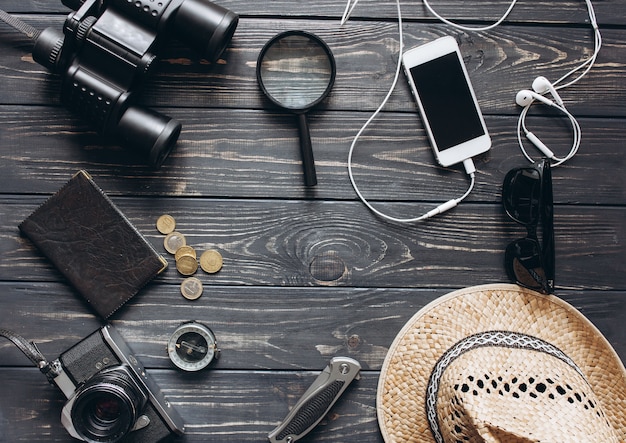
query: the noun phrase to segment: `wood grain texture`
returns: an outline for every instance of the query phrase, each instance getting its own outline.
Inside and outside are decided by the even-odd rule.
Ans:
[[[450,288],[437,289],[317,287],[282,287],[242,286],[235,289],[212,283],[210,277],[201,276],[206,292],[195,302],[183,300],[177,284],[151,284],[110,319],[145,366],[151,369],[173,369],[166,355],[165,346],[170,335],[179,324],[191,318],[208,324],[214,332],[222,352],[212,370],[307,371],[321,370],[332,356],[345,355],[357,359],[365,371],[378,371],[393,340],[404,324],[423,306],[449,292]],[[4,296],[0,301],[0,306],[7,315],[2,325],[34,341],[47,358],[54,358],[99,327],[98,320],[67,285],[60,283],[23,283],[1,283]],[[559,290],[559,296],[573,305],[596,324],[622,357],[626,356],[626,332],[611,320],[613,312],[623,312],[626,304],[620,291],[592,290]],[[4,340],[0,344],[4,364],[10,366],[29,366],[30,362],[10,343]],[[23,320],[25,313],[32,319],[26,325]]]
[[[353,113],[329,111],[309,116],[319,186],[313,190],[303,187],[297,129],[292,116],[263,110],[233,110],[167,109],[169,114],[185,123],[177,146],[159,171],[150,170],[130,151],[108,144],[64,110],[37,108],[26,107],[0,106],[0,121],[4,128],[0,135],[0,194],[53,194],[79,169],[86,169],[107,193],[114,196],[228,197],[251,198],[356,200],[356,196],[347,175],[347,157],[352,139],[368,116],[358,112]],[[367,198],[376,201],[439,201],[459,195],[468,187],[465,175],[459,167],[437,168],[421,123],[415,114],[383,113],[359,140],[355,148],[353,160],[355,179]],[[626,201],[625,187],[626,163],[621,152],[626,131],[621,119],[591,119],[579,118],[583,133],[582,147],[576,157],[553,173],[555,198],[558,203],[611,204]],[[476,159],[478,169],[476,190],[470,196],[470,201],[499,203],[503,176],[510,168],[526,164],[520,154],[515,133],[517,117],[487,116],[486,121],[494,143],[490,152]],[[559,155],[565,155],[571,146],[571,130],[559,119],[537,117],[528,118],[528,127]],[[526,141],[527,151],[538,158],[539,152]],[[139,182],[118,178],[137,177]]]
[[[218,248],[224,257],[224,267],[214,279],[217,284],[297,286],[330,285],[373,287],[459,287],[506,279],[502,265],[502,252],[509,242],[525,234],[523,229],[507,219],[499,205],[463,205],[438,219],[438,223],[427,223],[409,227],[390,226],[381,231],[380,221],[361,204],[326,201],[243,201],[231,200],[178,199],[174,200],[149,200],[149,206],[141,201],[125,200],[118,205],[130,220],[165,254],[162,243],[164,237],[156,232],[154,225],[160,213],[169,213],[179,220],[177,229],[187,237],[187,243],[201,249]],[[562,206],[555,209],[557,256],[557,285],[564,288],[593,288],[622,289],[626,284],[626,263],[621,259],[626,231],[623,224],[624,208],[599,208]],[[36,207],[8,202],[2,205],[7,225],[2,231],[12,234],[6,242],[6,251],[0,259],[0,278],[11,280],[20,268],[23,279],[33,281],[58,279],[58,274],[28,240],[20,237],[15,226]],[[424,213],[435,205],[398,203],[380,205],[385,211],[403,216]],[[327,260],[343,271],[326,280],[311,274],[317,260]],[[171,260],[170,269],[158,278],[169,281],[180,281]],[[591,268],[584,263],[594,263]]]
[[[145,82],[140,103],[149,106],[214,107],[219,108],[256,109],[270,106],[257,85],[255,74],[256,61],[263,44],[278,32],[295,28],[314,32],[324,39],[335,54],[337,63],[337,77],[334,87],[320,109],[371,111],[377,107],[389,89],[394,75],[399,46],[397,25],[392,22],[359,22],[343,29],[336,22],[320,21],[242,19],[235,35],[221,62],[211,65],[201,59],[189,49],[174,42],[164,47],[152,79]],[[433,24],[407,23],[404,28],[406,49],[444,35],[453,35],[458,41],[483,112],[487,114],[518,114],[514,96],[520,89],[530,88],[533,79],[540,74],[555,80],[590,56],[593,48],[592,35],[589,29],[527,26],[503,26],[489,33],[471,34],[456,31],[445,25]],[[569,110],[575,114],[582,112],[598,115],[624,116],[622,103],[626,99],[620,76],[626,57],[625,30],[609,29],[603,32],[605,46],[592,73],[578,84],[561,92]],[[6,86],[0,93],[0,103],[21,104],[41,104],[58,103],[60,83],[58,78],[33,61],[28,42],[15,36],[8,30],[0,28],[0,36],[9,35],[7,55],[0,64],[0,78]],[[415,111],[405,80],[398,84],[385,110]],[[52,25],[61,26],[64,21],[50,16],[50,24],[42,20],[29,23],[38,28]]]
[[[150,371],[149,373],[161,387],[174,406],[185,417],[186,431],[185,438],[176,441],[218,441],[223,442],[266,441],[268,433],[278,425],[293,405],[313,381],[319,372],[232,372],[216,371],[183,377],[178,373],[170,371]],[[20,391],[31,400],[23,403],[18,399],[20,414],[16,413],[15,402],[9,402],[7,396],[0,397],[0,410],[9,412],[0,416],[0,426],[6,430],[0,438],[1,443],[28,442],[60,442],[69,443],[77,441],[66,435],[59,421],[59,412],[64,403],[63,395],[47,384],[37,370],[0,369],[0,374],[7,383],[21,385]],[[300,441],[311,442],[347,441],[355,438],[361,441],[383,442],[378,430],[373,399],[376,391],[377,373],[364,373],[359,381],[354,383],[340,401],[312,433]]]
[[[540,74],[554,80],[592,54],[592,35],[583,1],[519,1],[507,21],[495,30],[481,33],[457,31],[437,21],[418,0],[402,1],[406,48],[446,35],[453,35],[459,43],[494,144],[490,152],[475,159],[478,183],[466,202],[441,217],[407,227],[381,221],[358,200],[347,175],[347,156],[353,137],[385,96],[393,78],[399,48],[395,1],[361,1],[348,24],[338,26],[345,1],[270,1],[224,0],[217,3],[240,14],[238,30],[221,61],[211,65],[172,37],[163,48],[153,76],[146,81],[137,102],[183,122],[179,143],[159,171],[149,170],[141,159],[96,135],[89,123],[66,110],[59,99],[60,78],[32,61],[30,41],[0,24],[0,325],[34,341],[47,358],[54,358],[103,324],[53,266],[18,230],[17,225],[81,169],[86,169],[126,216],[169,262],[169,267],[110,319],[187,423],[187,434],[177,442],[260,442],[279,423],[333,356],[346,355],[363,365],[362,378],[353,384],[318,427],[301,442],[383,443],[376,420],[376,389],[383,361],[396,334],[420,308],[454,289],[507,280],[502,261],[506,244],[525,234],[525,229],[507,218],[501,206],[501,183],[509,168],[526,164],[517,146],[515,94]],[[604,41],[597,64],[581,82],[560,92],[583,129],[580,153],[554,172],[557,295],[589,317],[626,362],[626,255],[626,165],[624,159],[626,132],[626,11],[623,0],[594,1]],[[416,216],[465,191],[468,182],[461,167],[437,167],[403,76],[384,110],[360,139],[354,151],[354,175],[363,193],[379,208],[398,216]],[[301,28],[319,34],[330,46],[337,60],[338,76],[330,96],[309,115],[319,185],[314,190],[303,187],[295,119],[272,106],[261,94],[255,78],[256,59],[263,44],[278,31]],[[0,442],[72,442],[59,421],[64,399],[11,343],[0,339]],[[173,257],[165,252],[154,222],[162,213],[171,213],[190,244],[200,249],[217,248],[224,256],[224,268],[215,275],[199,272],[205,294],[194,302],[183,299]],[[210,369],[192,375],[176,370],[164,352],[168,337],[181,322],[194,319],[211,326],[223,353]],[[5,0],[1,7],[36,27],[61,26],[69,10],[56,0]],[[571,130],[563,116],[536,105],[526,123],[553,150],[563,156],[571,144]],[[495,21],[509,2],[462,2],[455,0],[430,0],[440,13],[473,26]]]
[[[280,17],[301,17],[306,20],[312,17],[322,17],[337,20],[341,17],[346,5],[345,1],[319,0],[312,2],[296,2],[285,0],[274,0],[267,2],[252,2],[244,0],[221,0],[218,4],[243,16]],[[568,0],[545,1],[519,0],[507,21],[514,22],[524,21],[568,24],[573,23],[586,23],[588,19],[584,2]],[[502,15],[509,4],[508,0],[484,1],[479,3],[470,3],[457,0],[430,0],[431,5],[440,13],[452,19],[466,20],[470,22],[494,21]],[[14,13],[50,13],[67,14],[70,10],[59,1],[41,0],[4,0],[2,9]],[[377,18],[396,19],[396,2],[392,0],[385,0],[360,4],[353,13],[353,20]],[[599,24],[624,24],[625,13],[622,0],[594,1]],[[436,19],[428,13],[422,2],[415,0],[402,0],[403,17],[415,20],[433,21]]]

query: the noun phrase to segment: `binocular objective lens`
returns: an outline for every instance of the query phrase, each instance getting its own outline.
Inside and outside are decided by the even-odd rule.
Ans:
[[[180,134],[182,126],[180,122],[158,113],[150,109],[131,106],[124,113],[119,121],[117,134],[122,144],[143,156],[153,168],[159,168],[173,148]]]
[[[175,18],[175,27],[177,36],[211,62],[217,61],[229,43],[236,29],[239,19],[239,15],[207,0],[184,0],[178,9]]]

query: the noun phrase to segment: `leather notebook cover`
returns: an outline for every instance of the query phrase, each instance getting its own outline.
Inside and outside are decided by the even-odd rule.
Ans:
[[[19,229],[42,251],[66,277],[95,311],[104,319],[110,316],[133,296],[147,283],[167,267],[167,262],[140,233],[96,184],[87,172],[79,171],[69,182],[19,225]]]

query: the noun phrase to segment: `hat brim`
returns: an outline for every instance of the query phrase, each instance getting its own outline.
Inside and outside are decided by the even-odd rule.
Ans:
[[[383,363],[377,391],[377,412],[380,429],[385,442],[434,442],[426,415],[426,390],[431,371],[443,353],[465,337],[481,332],[498,330],[522,333],[542,339],[557,347],[573,360],[582,371],[621,440],[626,441],[626,370],[618,355],[606,339],[592,323],[571,305],[555,296],[545,295],[511,284],[491,284],[457,290],[431,302],[413,316],[395,338]]]

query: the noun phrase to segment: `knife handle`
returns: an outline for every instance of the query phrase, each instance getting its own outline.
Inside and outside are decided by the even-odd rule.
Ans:
[[[346,357],[334,357],[326,367],[287,415],[281,424],[268,435],[269,441],[273,443],[292,443],[303,437],[317,425],[353,380],[359,379],[361,366],[356,360]]]

